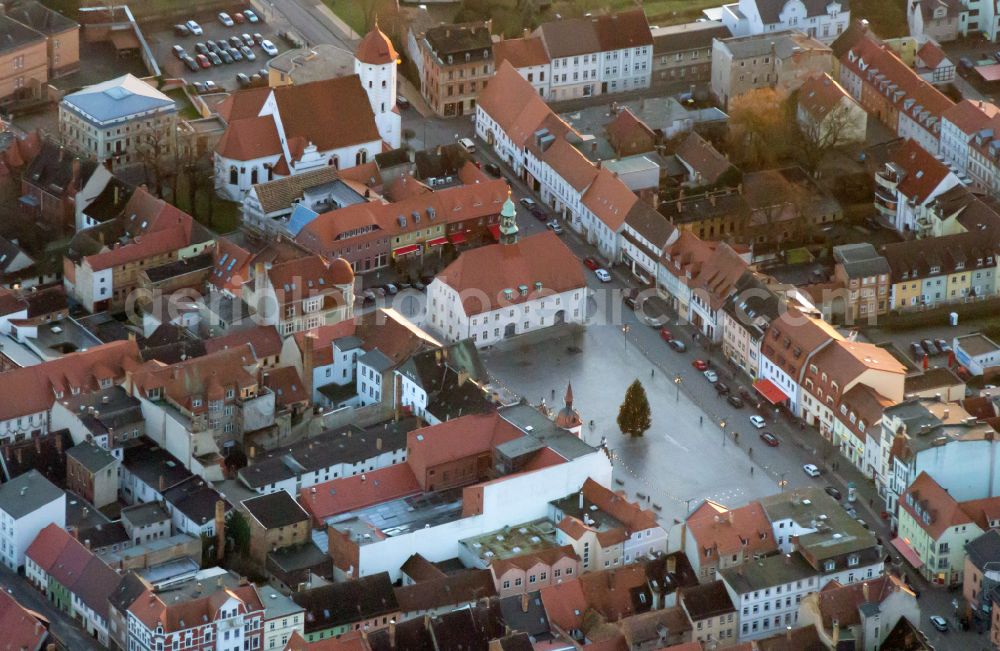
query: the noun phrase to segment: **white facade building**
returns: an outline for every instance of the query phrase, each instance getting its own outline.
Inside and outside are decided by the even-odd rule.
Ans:
[[[41,530],[50,524],[55,524],[65,529],[66,503],[65,493],[35,470],[31,470],[0,486],[0,561],[10,569],[16,571],[25,564],[25,552]]]
[[[850,12],[849,3],[845,0],[829,0],[825,2],[813,0],[738,0],[738,2],[721,6],[722,20],[734,36],[756,35],[792,29],[798,29],[827,44],[832,43],[850,24]]]

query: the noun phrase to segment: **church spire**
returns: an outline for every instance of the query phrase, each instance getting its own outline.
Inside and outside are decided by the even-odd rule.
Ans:
[[[511,198],[511,191],[508,187],[508,196],[502,207],[500,215],[500,221],[499,230],[501,235],[500,240],[501,244],[513,244],[517,242],[518,236],[518,229],[516,221],[516,208],[514,203]]]

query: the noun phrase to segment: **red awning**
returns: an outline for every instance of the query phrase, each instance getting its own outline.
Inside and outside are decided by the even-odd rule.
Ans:
[[[449,238],[452,243],[456,245],[466,243],[466,234],[463,230],[450,235]]]
[[[896,548],[900,553],[915,569],[919,569],[923,564],[923,562],[913,548],[901,537],[897,537],[891,541],[892,546]]]
[[[500,230],[499,225],[490,225],[488,228],[493,237],[496,241],[500,241]]]
[[[444,237],[439,237],[430,240],[426,242],[426,246],[431,247],[442,246],[448,242],[448,238]]]
[[[415,244],[407,245],[393,250],[392,254],[394,257],[404,255],[415,252],[420,250],[420,246]]]
[[[788,400],[788,396],[777,387],[771,380],[759,380],[753,383],[754,389],[764,397],[769,402],[775,405],[783,403]]]

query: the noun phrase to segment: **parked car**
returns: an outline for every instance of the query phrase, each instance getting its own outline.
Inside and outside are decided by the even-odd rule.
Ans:
[[[522,197],[519,202],[524,206],[530,210],[532,207],[538,204],[530,197]]]
[[[842,498],[842,493],[836,488],[832,486],[826,486],[823,491],[839,502]]]
[[[845,511],[849,517],[856,520],[858,519],[858,515],[855,509],[851,506],[846,506]]]
[[[486,163],[483,168],[486,172],[495,177],[498,178],[503,174],[499,166],[493,163]]]
[[[611,281],[611,276],[607,269],[599,268],[593,271],[595,275],[602,283],[606,283]]]
[[[757,429],[762,429],[766,426],[766,422],[762,416],[754,414],[750,418],[750,423]]]
[[[665,327],[661,327],[659,332],[661,339],[667,342],[672,341],[673,337],[672,333]]]
[[[529,212],[538,220],[544,222],[549,218],[545,212],[539,205],[535,204],[529,208]]]
[[[207,93],[214,93],[220,91],[220,87],[212,80],[204,81],[204,85]]]
[[[262,34],[260,33],[255,33],[252,35],[256,44],[259,45],[265,40]]]
[[[729,386],[720,381],[715,383],[715,389],[719,395],[723,395],[728,394],[730,390]]]
[[[550,230],[554,233],[558,235],[562,234],[564,232],[562,227],[556,220],[552,220],[546,223],[546,228]]]
[[[910,347],[914,357],[915,361],[920,361],[924,356],[926,354],[923,348],[919,342],[911,342]]]
[[[230,64],[234,62],[233,58],[228,50],[223,49],[218,51],[218,55],[222,61],[226,64]]]
[[[250,24],[257,24],[261,22],[261,18],[252,10],[248,9],[242,12],[246,19]]]
[[[223,61],[219,54],[215,52],[210,52],[206,55],[212,64],[218,66],[223,64]]]
[[[779,447],[780,441],[771,433],[767,431],[760,433],[759,437],[764,443],[770,447]]]
[[[236,12],[231,16],[236,24],[245,24],[246,20],[245,16],[240,12]]]
[[[747,401],[754,401],[754,394],[745,387],[741,386],[738,390],[740,397]]]
[[[182,60],[190,71],[195,72],[200,70],[198,63],[194,59],[188,55],[186,55]]]
[[[252,50],[248,46],[244,45],[239,49],[245,58],[249,61],[256,61],[256,56]]]
[[[715,371],[710,369],[703,371],[703,375],[709,382],[715,384],[718,380],[718,376]]]
[[[243,42],[241,38],[237,35],[232,35],[234,36],[229,37],[228,41],[229,45],[233,48],[238,48],[242,46]]]
[[[254,73],[250,75],[251,87],[259,87],[267,85],[265,78],[258,73]]]
[[[188,20],[185,24],[186,27],[192,35],[199,36],[203,34],[203,30],[200,25],[196,21],[192,20]]]
[[[186,54],[186,50],[181,46],[176,44],[172,46],[172,51],[176,58],[183,59]]]
[[[934,628],[941,632],[948,632],[948,622],[943,617],[936,615],[932,615],[929,619]]]
[[[196,93],[201,94],[207,92],[206,87],[204,82],[194,82],[193,86],[194,86]]]
[[[268,39],[264,39],[261,43],[261,47],[268,56],[272,57],[278,55],[278,50],[274,44]]]
[[[248,33],[242,33],[241,38],[246,46],[252,47],[256,44],[252,36]]]
[[[922,346],[927,353],[927,354],[932,356],[938,354],[938,350],[934,344],[930,339],[925,339],[921,341]]]
[[[236,78],[240,88],[250,88],[251,82],[249,76],[242,72],[236,74]]]
[[[238,49],[234,48],[229,48],[228,52],[233,59],[233,60],[238,62],[243,61],[244,58],[242,54]]]
[[[953,350],[945,339],[938,338],[934,340],[935,344],[939,350],[943,353],[949,353]]]
[[[174,26],[174,36],[185,37],[191,35],[191,30],[184,24],[178,24]]]
[[[388,295],[396,295],[399,291],[397,286],[392,283],[388,283],[383,287]]]
[[[476,147],[474,142],[469,138],[459,138],[458,143],[466,152],[471,153],[476,152]]]
[[[208,47],[204,42],[197,42],[195,45],[195,49],[198,53],[207,55],[211,51]]]
[[[403,110],[410,108],[411,103],[407,98],[401,95],[397,95],[396,104],[397,102],[397,107]]]
[[[218,39],[220,40],[215,41],[215,46],[221,51],[227,51],[230,47],[229,42],[223,39]]]
[[[821,472],[819,468],[813,464],[804,464],[803,467],[803,471],[809,476],[814,478],[820,476]]]
[[[744,403],[743,399],[736,395],[732,394],[727,397],[728,403],[735,408],[739,409],[743,407]]]
[[[703,371],[708,370],[709,366],[707,362],[701,359],[696,359],[692,361],[692,365],[696,370]]]
[[[637,302],[635,297],[626,294],[623,298],[623,301],[626,306],[633,310],[637,309]]]
[[[206,69],[210,68],[212,64],[207,57],[203,54],[198,54],[196,57],[196,61],[201,68]]]
[[[228,13],[224,12],[219,12],[217,15],[218,21],[226,27],[233,27],[235,23],[232,18]]]
[[[681,340],[673,339],[667,342],[672,349],[677,352],[686,352],[686,346]]]

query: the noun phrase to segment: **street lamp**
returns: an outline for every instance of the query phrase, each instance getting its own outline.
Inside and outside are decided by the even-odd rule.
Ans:
[[[679,402],[679,395],[680,387],[683,381],[681,376],[679,373],[675,375],[673,382],[674,381],[676,388],[676,401]]]
[[[780,479],[778,483],[779,487],[781,490],[782,493],[783,491],[788,482],[785,480],[785,476],[787,475],[787,471],[785,472],[780,473]]]
[[[622,325],[622,330],[624,339],[625,351],[627,354],[628,333],[630,332],[631,328],[629,324]]]
[[[722,447],[725,447],[726,441],[726,434],[725,430],[727,423],[725,419],[721,419],[719,423],[721,429],[722,435]]]

